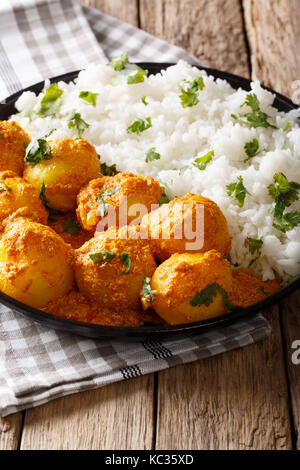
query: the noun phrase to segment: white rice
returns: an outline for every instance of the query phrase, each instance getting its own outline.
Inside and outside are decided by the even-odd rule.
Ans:
[[[274,203],[268,192],[267,186],[273,182],[273,175],[277,172],[283,172],[289,181],[300,182],[300,130],[299,123],[300,111],[296,110],[286,113],[279,112],[272,106],[274,95],[263,89],[257,81],[250,86],[260,101],[261,109],[269,115],[270,120],[278,129],[252,128],[233,119],[230,115],[246,112],[246,108],[240,108],[248,93],[241,89],[236,91],[224,80],[216,79],[180,60],[178,64],[157,75],[150,75],[143,83],[127,85],[125,76],[129,71],[115,72],[110,66],[92,65],[79,74],[75,84],[58,83],[63,92],[63,103],[56,118],[38,118],[32,121],[23,114],[37,107],[42,95],[38,97],[33,92],[24,92],[17,102],[16,109],[22,113],[12,117],[33,137],[43,135],[53,128],[58,129],[51,135],[51,139],[67,137],[75,138],[74,129],[68,128],[67,114],[73,111],[79,112],[81,116],[90,126],[82,136],[95,146],[103,163],[116,164],[119,171],[130,171],[142,175],[151,175],[164,185],[169,199],[192,192],[211,198],[219,205],[227,219],[232,240],[231,261],[243,267],[251,267],[265,279],[273,279],[275,273],[281,277],[285,283],[300,273],[300,225],[285,234],[272,227],[273,218],[271,213]],[[203,76],[205,88],[199,92],[199,104],[189,108],[183,108],[179,97],[180,91],[179,87],[184,79],[189,81],[198,76]],[[245,186],[250,194],[246,196],[244,206],[239,208],[235,199],[227,195],[226,184],[237,181],[238,176],[242,176]],[[127,133],[127,127],[139,118],[151,117],[152,127],[139,135]],[[258,138],[260,153],[245,164],[244,144]],[[214,157],[203,172],[198,169],[191,163],[213,149]],[[78,98],[79,92],[88,90],[99,94],[96,107]],[[260,256],[249,252],[247,237],[264,240]],[[159,160],[145,163],[145,152],[153,146],[161,156]],[[289,206],[288,211],[300,211],[300,200]],[[144,96],[149,104],[145,107],[140,98]],[[288,130],[284,130],[287,121],[291,124]]]

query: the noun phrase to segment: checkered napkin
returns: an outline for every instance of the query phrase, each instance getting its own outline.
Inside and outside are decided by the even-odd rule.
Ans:
[[[95,388],[114,382],[139,376],[173,366],[211,356],[253,343],[266,337],[270,332],[270,325],[261,314],[228,327],[198,335],[182,336],[161,341],[148,339],[127,342],[122,340],[96,340],[79,337],[60,331],[52,330],[30,320],[0,304],[0,415],[4,416],[26,408],[37,406],[55,398],[81,391]],[[3,98],[39,80],[84,67],[91,62],[104,62],[127,50],[132,61],[148,61],[175,62],[182,58],[194,63],[199,63],[195,57],[144,32],[90,8],[82,7],[74,0],[0,0],[0,94]]]

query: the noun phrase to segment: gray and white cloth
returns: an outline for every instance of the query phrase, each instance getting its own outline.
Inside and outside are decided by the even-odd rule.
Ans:
[[[42,326],[0,304],[0,415],[5,416],[18,411],[45,403],[52,399],[168,368],[175,365],[191,362],[251,344],[266,337],[271,331],[268,321],[260,314],[230,326],[200,334],[161,340],[132,341],[103,339],[99,340],[84,338]],[[81,6],[76,0],[1,0],[0,7],[0,100],[21,89],[41,80],[71,71],[81,69],[91,62],[105,62],[127,50],[132,62],[175,62],[183,58],[191,63],[199,64],[198,60],[184,51],[150,35],[143,31],[93,9]]]

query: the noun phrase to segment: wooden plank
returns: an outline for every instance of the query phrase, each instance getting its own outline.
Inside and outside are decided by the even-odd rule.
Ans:
[[[0,450],[17,450],[21,431],[22,421],[22,413],[17,413],[4,418],[0,418]]]
[[[115,384],[96,390],[67,397],[51,402],[46,405],[27,411],[24,426],[21,444],[21,450],[72,450],[76,449],[91,450],[125,449],[129,450],[138,449],[151,449],[153,440],[153,374],[140,378]]]
[[[266,0],[262,1],[252,0],[243,0],[245,15],[245,22],[249,40],[253,77],[258,79],[267,85],[286,95],[291,96],[295,91],[292,87],[293,82],[300,79],[300,58],[299,54],[300,44],[300,13],[299,0]],[[300,103],[300,92],[298,92],[295,99]],[[298,81],[298,91],[300,87]]]
[[[117,18],[123,21],[127,22],[136,26],[138,25],[138,0],[80,0],[82,4],[96,8],[100,10],[104,13],[108,14]]]
[[[159,1],[140,0],[140,25],[142,29],[169,42],[185,49],[196,56],[207,65],[234,73],[248,76],[249,72],[247,55],[243,29],[243,24],[239,0],[163,0]]]
[[[181,366],[161,372],[158,379],[158,413],[156,449],[170,449],[291,449],[292,445],[290,429],[289,408],[284,367],[282,358],[280,331],[277,306],[267,314],[273,329],[272,335],[262,342],[212,358],[191,364]]]
[[[294,430],[296,437],[296,445],[298,450],[300,450],[300,314],[300,292],[298,291],[281,302],[281,316],[285,339],[285,349],[290,391],[291,395]]]

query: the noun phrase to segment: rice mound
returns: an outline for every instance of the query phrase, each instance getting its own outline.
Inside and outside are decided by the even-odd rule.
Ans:
[[[241,106],[245,101],[248,91],[234,89],[224,80],[216,79],[181,60],[179,63],[158,74],[149,76],[141,83],[128,85],[126,78],[131,71],[130,66],[120,73],[106,65],[91,65],[79,74],[74,83],[59,82],[59,88],[63,90],[63,102],[55,118],[48,117],[31,119],[25,115],[38,107],[42,94],[38,97],[32,92],[24,92],[17,101],[16,107],[20,114],[10,117],[19,123],[33,137],[44,135],[55,127],[50,139],[75,137],[73,128],[69,128],[67,116],[76,110],[89,125],[82,136],[94,145],[101,156],[101,161],[109,165],[116,164],[118,171],[131,171],[140,175],[149,175],[158,179],[165,189],[169,199],[191,192],[198,193],[215,201],[219,206],[227,219],[232,240],[231,262],[242,267],[250,267],[265,280],[279,276],[285,284],[300,273],[300,225],[284,234],[272,226],[274,202],[268,192],[267,186],[273,182],[273,175],[278,172],[284,173],[288,180],[300,183],[300,145],[299,108],[288,113],[278,112],[272,105],[275,95],[263,89],[257,81],[251,84],[252,91],[259,98],[261,110],[269,115],[270,120],[278,129],[260,127],[256,129],[234,120],[231,115],[245,112]],[[192,107],[183,108],[179,97],[181,84],[203,76],[205,87],[199,94],[199,103]],[[226,185],[236,181],[240,175],[248,192],[243,207],[239,207],[236,200],[227,194]],[[129,134],[126,129],[138,118],[145,119],[150,116],[153,126],[140,134]],[[255,138],[259,141],[259,154],[246,163],[244,145]],[[214,149],[212,160],[202,172],[192,164],[195,159],[204,155]],[[79,98],[79,92],[87,90],[99,94],[95,107]],[[260,253],[250,254],[247,237],[264,240]],[[160,159],[146,162],[145,154],[153,146],[160,155]],[[289,206],[288,211],[300,211],[300,200]],[[289,129],[285,129],[287,122],[291,123]],[[147,104],[141,102],[145,95]]]

